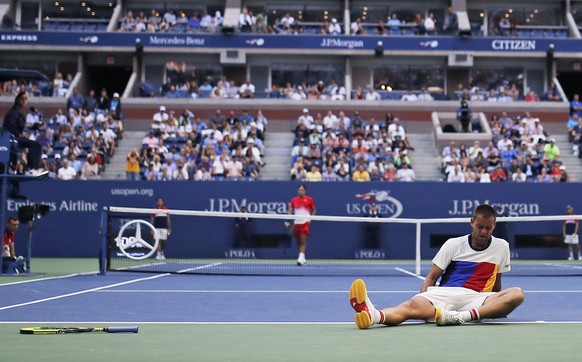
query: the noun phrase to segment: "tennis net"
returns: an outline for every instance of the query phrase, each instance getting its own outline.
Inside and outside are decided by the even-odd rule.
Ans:
[[[307,239],[306,265],[299,265],[296,261],[298,255],[297,244],[291,229],[284,226],[285,222],[295,220],[297,216],[276,214],[182,210],[163,210],[162,215],[170,217],[169,231],[162,256],[158,254],[157,245],[163,244],[164,232],[154,228],[152,215],[161,214],[159,209],[109,207],[104,211],[102,240],[101,271],[122,271],[193,274],[321,276],[397,276],[408,275],[425,276],[431,268],[431,260],[444,242],[449,238],[471,233],[469,218],[413,219],[330,216],[308,216],[311,220],[310,234]],[[562,237],[563,219],[582,219],[582,217],[570,215],[527,217],[503,217],[498,220],[494,235],[509,240],[512,260],[510,275],[582,275],[582,261],[568,260],[568,252]]]

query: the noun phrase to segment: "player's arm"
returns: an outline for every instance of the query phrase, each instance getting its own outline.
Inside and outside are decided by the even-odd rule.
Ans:
[[[423,283],[421,288],[421,292],[426,292],[429,286],[435,286],[437,281],[443,273],[445,271],[434,264],[433,264],[431,270]]]
[[[12,242],[9,244],[10,254],[11,258],[14,258],[15,260],[16,256],[15,251],[14,242]]]
[[[314,202],[312,205],[311,215],[316,215],[316,208]],[[309,221],[311,221],[310,219]]]
[[[502,282],[501,284],[502,274],[500,273],[498,273],[496,277],[496,280],[492,290],[494,292],[500,292],[502,288]]]

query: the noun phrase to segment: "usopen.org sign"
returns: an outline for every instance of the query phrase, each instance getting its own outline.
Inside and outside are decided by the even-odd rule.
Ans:
[[[403,211],[403,205],[399,200],[391,196],[390,195],[390,191],[386,190],[372,190],[367,192],[355,195],[354,197],[366,203],[348,203],[346,206],[346,211],[348,215],[360,215],[369,213],[372,202],[378,206],[378,213],[384,217],[395,218],[400,216]]]

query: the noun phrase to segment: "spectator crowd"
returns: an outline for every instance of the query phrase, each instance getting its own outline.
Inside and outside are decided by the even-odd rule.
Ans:
[[[527,182],[546,183],[569,182],[570,178],[567,171],[560,158],[561,151],[557,145],[556,140],[545,131],[540,119],[527,112],[522,115],[511,116],[502,111],[501,115],[495,114],[491,115],[490,124],[492,139],[486,144],[482,144],[477,140],[469,145],[463,143],[458,145],[453,141],[442,150],[440,169],[446,182],[459,182],[463,183],[478,182],[486,183],[493,182]]]
[[[317,112],[314,117],[306,107],[298,118],[294,129],[295,139],[292,147],[290,176],[291,180],[310,181],[414,181],[416,176],[411,164],[409,152],[414,150],[399,118],[388,113],[383,120],[370,119],[364,120],[357,110],[350,118],[342,110],[335,114],[330,110],[325,115]]]
[[[157,33],[178,32],[199,33],[197,32],[213,33],[217,32],[221,29],[223,22],[223,17],[221,11],[215,11],[214,16],[206,12],[201,13],[194,11],[189,15],[184,11],[178,11],[171,9],[166,10],[163,14],[153,8],[147,15],[144,11],[139,11],[134,17],[134,11],[129,10],[121,21],[119,26],[118,31],[123,32],[144,32]]]
[[[224,115],[219,108],[205,120],[187,109],[179,113],[160,105],[159,111],[154,114],[148,133],[142,141],[142,150],[133,149],[127,157],[127,166],[126,170],[128,179],[155,181],[185,180],[204,181],[237,180],[252,181],[258,179],[262,167],[266,165],[263,158],[265,148],[264,141],[268,121],[260,110],[251,116],[250,111],[244,110],[238,114],[233,110]]]
[[[52,115],[45,117],[42,111],[34,107],[29,107],[26,117],[25,137],[38,142],[42,147],[41,165],[40,169],[48,172],[50,178],[61,180],[84,180],[99,179],[111,157],[115,154],[115,150],[119,140],[123,138],[123,126],[120,95],[115,92],[110,99],[106,89],[102,89],[97,97],[92,89],[87,96],[81,95],[78,90],[74,89],[71,96],[67,100],[66,107],[60,108]],[[22,152],[16,163],[14,170],[16,174],[25,174],[27,166],[26,161],[26,152]]]

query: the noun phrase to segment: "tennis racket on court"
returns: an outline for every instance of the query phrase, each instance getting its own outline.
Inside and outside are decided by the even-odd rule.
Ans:
[[[35,334],[39,335],[52,334],[85,333],[138,333],[138,326],[127,326],[105,327],[50,327],[33,327],[21,328],[20,331],[21,334]]]

